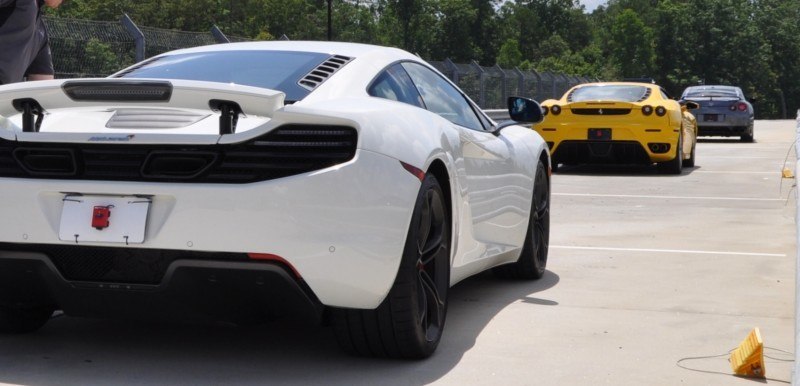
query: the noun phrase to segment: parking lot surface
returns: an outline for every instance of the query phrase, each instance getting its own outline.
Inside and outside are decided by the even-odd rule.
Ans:
[[[699,139],[696,165],[679,176],[658,175],[654,167],[565,166],[552,179],[552,221],[548,272],[537,282],[505,281],[486,274],[466,280],[452,288],[445,335],[434,357],[423,361],[380,360],[348,357],[340,352],[329,328],[284,322],[253,326],[158,324],[55,317],[37,334],[0,337],[0,383],[31,385],[244,384],[441,385],[748,385],[754,381],[732,376],[727,356],[754,327],[760,328],[765,344],[767,384],[790,384],[794,344],[795,198],[794,179],[781,179],[781,168],[794,166],[795,121],[756,121],[754,144],[723,138]]]

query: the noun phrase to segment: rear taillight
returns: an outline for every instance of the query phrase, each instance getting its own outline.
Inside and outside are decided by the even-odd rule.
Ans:
[[[549,112],[549,108],[546,106],[542,106],[542,109],[543,115],[547,115]]]
[[[554,115],[559,115],[561,112],[561,107],[558,105],[554,105],[550,108],[550,112]]]
[[[730,108],[731,111],[737,111],[743,112],[747,110],[747,106],[746,104],[742,102],[738,102],[738,103],[731,105]]]
[[[643,115],[648,116],[652,114],[653,112],[653,107],[649,105],[644,105],[641,110],[643,114]]]
[[[656,115],[660,116],[660,117],[665,115],[667,111],[665,107],[661,106],[659,106],[655,108],[655,111]]]

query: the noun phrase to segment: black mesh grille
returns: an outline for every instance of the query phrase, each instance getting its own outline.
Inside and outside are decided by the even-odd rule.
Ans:
[[[109,144],[19,143],[0,139],[0,177],[14,177],[60,179],[232,183],[247,183],[285,177],[321,169],[349,161],[355,156],[357,141],[357,131],[351,127],[329,126],[285,125],[262,136],[241,144],[188,146],[184,145],[131,145]],[[60,160],[58,164],[65,164],[69,161],[76,166],[68,172],[49,166],[55,160]]]
[[[570,110],[573,114],[580,115],[626,115],[630,113],[631,109],[617,108],[574,108]]]
[[[164,276],[169,265],[174,261],[181,259],[228,261],[248,261],[247,255],[242,253],[202,252],[171,250],[144,249],[128,248],[111,248],[76,246],[0,244],[0,248],[7,250],[21,250],[46,254],[64,278],[70,281],[110,283],[145,284],[155,285],[160,283]]]
[[[565,141],[560,143],[558,147],[552,155],[554,162],[572,164],[593,163],[591,162],[617,164],[646,164],[651,162],[648,154],[639,142],[631,141]]]

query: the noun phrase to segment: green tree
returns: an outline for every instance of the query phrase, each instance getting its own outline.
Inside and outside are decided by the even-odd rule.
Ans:
[[[610,44],[612,58],[618,67],[622,75],[626,77],[638,77],[643,75],[650,76],[654,67],[654,60],[655,54],[653,44],[653,30],[646,26],[633,10],[626,9],[616,17],[611,27],[611,38]]]
[[[523,56],[519,48],[519,42],[514,39],[509,39],[501,46],[497,61],[498,65],[504,68],[511,68],[519,66],[523,60]]]

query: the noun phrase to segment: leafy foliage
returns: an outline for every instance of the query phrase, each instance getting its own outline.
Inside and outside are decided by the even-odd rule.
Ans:
[[[800,13],[800,0],[610,0],[589,15],[578,0],[171,0],[70,0],[49,14],[59,17],[99,20],[118,20],[122,14],[128,14],[138,25],[190,31],[207,31],[215,24],[228,35],[259,39],[274,39],[285,35],[294,40],[323,40],[327,38],[327,4],[332,1],[333,40],[370,43],[397,46],[431,60],[449,59],[464,63],[475,60],[485,66],[498,65],[540,71],[554,71],[609,80],[646,75],[652,77],[673,94],[680,94],[685,87],[703,82],[740,85],[749,97],[757,98],[756,110],[759,117],[788,117],[800,104]],[[113,65],[112,58],[97,41],[84,50],[105,68]]]

